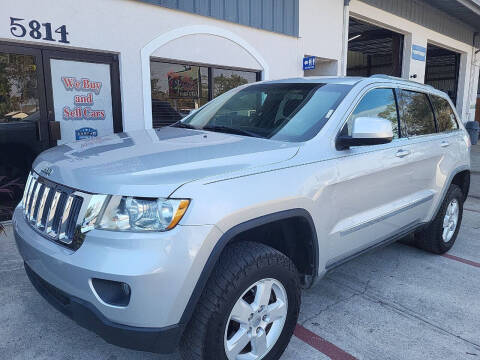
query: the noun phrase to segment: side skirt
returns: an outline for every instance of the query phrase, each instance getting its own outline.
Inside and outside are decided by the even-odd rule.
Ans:
[[[327,264],[326,268],[326,272],[330,272],[330,271],[347,262],[359,256],[378,248],[384,247],[393,243],[422,228],[427,224],[421,223],[416,222],[406,226],[398,232],[392,235],[387,236],[382,240],[358,252],[341,259],[330,264]]]

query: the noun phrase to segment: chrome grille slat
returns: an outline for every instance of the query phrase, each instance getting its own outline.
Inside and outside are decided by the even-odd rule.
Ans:
[[[27,195],[26,204],[24,208],[25,215],[27,215],[29,212],[31,204],[31,200],[33,191],[36,185],[36,179],[32,179]]]
[[[47,214],[46,231],[47,235],[51,237],[56,238],[56,233],[53,229],[53,222],[56,212],[61,193],[59,191],[55,191],[51,206],[50,205],[48,216]]]
[[[61,219],[59,226],[59,235],[58,239],[63,242],[66,243],[71,243],[72,240],[67,238],[66,236],[66,232],[67,222],[70,215],[71,208],[73,201],[74,197],[70,195],[67,199],[65,205]]]
[[[32,179],[32,176],[33,175],[29,174],[26,184],[25,189],[25,191],[22,198],[22,206],[25,207],[26,201],[27,196],[28,194]]]
[[[80,192],[62,185],[53,183],[47,179],[39,177],[36,173],[32,172],[28,178],[21,204],[23,208],[24,215],[28,223],[38,232],[39,232],[47,238],[73,250],[77,250],[83,242],[83,237],[77,238],[75,234],[80,233],[76,229],[82,226],[86,211],[93,195]]]
[[[31,201],[31,205],[29,211],[29,215],[28,217],[29,221],[34,221],[34,218],[33,218],[35,210],[37,203],[38,198],[38,194],[42,185],[42,184],[37,181],[35,185],[35,187],[33,197]]]
[[[37,228],[42,229],[43,225],[42,220],[44,216],[45,206],[50,190],[50,188],[44,185],[44,189],[40,200],[39,207],[37,213],[37,217],[36,224]]]

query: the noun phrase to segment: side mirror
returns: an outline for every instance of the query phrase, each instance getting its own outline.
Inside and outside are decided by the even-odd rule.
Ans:
[[[352,135],[350,136],[341,135],[337,139],[336,145],[339,150],[347,149],[353,146],[363,146],[383,144],[391,142],[393,138],[393,131],[391,122],[387,119],[372,117],[358,117],[353,120]]]

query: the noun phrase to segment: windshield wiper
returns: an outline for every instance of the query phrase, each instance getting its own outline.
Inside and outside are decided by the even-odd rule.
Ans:
[[[173,127],[184,128],[188,129],[192,129],[199,130],[199,129],[187,123],[186,123],[179,121],[171,125]]]
[[[200,130],[204,130],[217,132],[221,132],[240,135],[248,136],[253,137],[263,137],[258,134],[245,130],[237,128],[232,128],[225,126],[216,125],[214,126],[205,126]]]

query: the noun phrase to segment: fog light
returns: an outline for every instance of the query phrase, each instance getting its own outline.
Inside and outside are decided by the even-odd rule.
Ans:
[[[110,305],[119,306],[123,307],[128,305],[130,300],[131,290],[129,285],[125,283],[121,282],[114,281],[102,279],[92,278],[92,285],[94,290],[101,299],[104,302]]]

